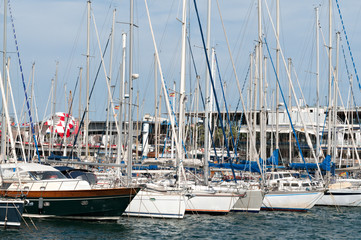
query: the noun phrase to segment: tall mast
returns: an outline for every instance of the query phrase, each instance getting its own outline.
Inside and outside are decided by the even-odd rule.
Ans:
[[[157,160],[158,156],[158,135],[158,106],[157,99],[158,101],[158,96],[157,89],[158,91],[157,82],[158,81],[157,78],[158,74],[157,70],[158,66],[157,65],[157,61],[156,54],[154,54],[154,97],[155,103],[154,101],[155,107],[155,157]]]
[[[51,105],[51,125],[52,129],[51,127],[50,138],[50,143],[48,148],[48,152],[49,156],[51,155],[51,151],[53,147],[53,137],[54,125],[54,121],[53,117],[54,113],[53,109],[53,105]],[[54,95],[53,91],[54,87],[54,79],[51,79],[51,90],[52,88],[51,95],[51,103],[53,103],[54,99]]]
[[[253,128],[254,134],[251,135],[251,136],[253,135],[253,141],[256,145],[256,141],[257,133],[256,135],[257,117],[257,99],[258,93],[257,89],[258,83],[258,78],[259,72],[258,74],[257,64],[259,56],[258,45],[256,45],[255,50],[255,60],[254,62],[255,66],[253,84],[254,82],[253,91]],[[256,148],[251,152],[255,155],[252,156],[256,158],[257,155]]]
[[[133,83],[133,68],[132,64],[133,58],[133,27],[133,22],[134,0],[130,0],[130,21],[129,42],[129,108],[128,117],[129,121],[128,134],[128,154],[127,175],[127,182],[129,186],[131,182],[132,168],[132,159],[133,157],[132,152],[133,132],[132,111],[132,105]]]
[[[87,5],[87,44],[86,63],[86,121],[84,127],[85,142],[86,150],[85,155],[87,158],[89,153],[88,138],[89,138],[88,134],[89,130],[88,131],[89,123],[89,82],[90,56],[90,27],[91,15],[90,10],[91,12],[91,2],[92,1],[88,0]]]
[[[335,69],[334,86],[333,113],[333,155],[336,160],[337,152],[336,144],[337,138],[336,134],[337,118],[337,100],[338,86],[339,60],[339,46],[340,36],[340,32],[337,32],[336,35],[336,65]]]
[[[78,108],[79,106],[78,112],[79,110],[78,116],[79,120],[78,121],[78,125],[80,124],[82,109],[82,98],[81,94],[82,90],[82,72],[83,68],[81,66],[79,69],[79,104]],[[81,141],[79,142],[78,143],[78,157],[82,156],[81,155],[82,147],[82,141]],[[77,131],[80,131],[80,127],[79,130]]]
[[[209,83],[210,79],[209,72],[210,71],[206,70],[205,89],[206,96],[205,97],[205,114],[204,129],[205,133],[204,140],[204,179],[206,186],[208,183],[208,171],[209,149],[209,118],[209,107],[210,103],[209,94]],[[207,31],[206,48],[208,57],[210,57],[210,34],[211,16],[210,18],[211,12],[211,0],[208,0],[207,7]],[[206,68],[207,70],[207,65]]]
[[[56,68],[55,77],[52,81],[52,90],[53,88],[52,95],[52,114],[51,118],[52,120],[52,124],[51,141],[49,154],[51,154],[51,150],[55,149],[54,148],[54,146],[55,130],[56,126],[54,126],[54,122],[56,110],[56,94],[57,86],[58,68],[58,62],[56,62]]]
[[[280,28],[279,17],[279,0],[277,0],[276,3],[276,36],[278,40],[277,40],[276,59],[276,73],[278,78],[279,78],[279,74],[280,60],[279,56],[280,52],[279,37]],[[278,81],[276,81],[276,149],[279,149],[279,90]]]
[[[110,56],[109,67],[109,74],[108,81],[110,86],[111,86],[112,76],[112,66],[114,42],[115,29],[114,24],[115,26],[115,19],[116,9],[114,9],[113,12],[113,16],[111,36]],[[108,154],[108,146],[109,128],[109,116],[110,108],[111,106],[110,101],[112,101],[112,96],[108,96],[107,109],[108,107],[107,114],[106,130],[105,147],[105,154],[106,158]],[[110,136],[112,136],[111,132],[110,131]],[[109,157],[110,155],[110,150],[109,152]]]
[[[171,159],[175,158],[174,157],[174,145],[176,136],[172,133],[171,142]],[[173,102],[172,102],[173,104],[172,109],[173,107],[173,112],[176,112],[176,104],[175,106],[176,98],[176,93],[173,98]],[[173,85],[173,90],[175,94],[176,91],[176,83],[174,80]]]
[[[54,142],[55,134],[55,130],[56,126],[54,126],[54,119],[56,112],[56,94],[57,88],[58,72],[58,62],[56,62],[56,69],[54,82],[53,89],[53,111],[52,116],[53,122],[52,120],[53,128],[52,132],[53,144]],[[54,145],[50,146],[53,147],[53,146]]]
[[[7,0],[4,0],[4,16],[3,43],[3,85],[6,86],[6,74],[5,76],[6,70],[6,64],[7,44]],[[2,113],[2,117],[1,122],[2,126],[2,133],[5,133],[1,135],[1,159],[3,163],[5,161],[6,149],[6,133],[5,114],[5,102],[3,102]]]
[[[120,164],[123,152],[122,153],[123,145],[123,136],[122,138],[123,132],[123,118],[122,120],[123,114],[124,94],[125,85],[124,87],[125,78],[125,70],[126,44],[126,33],[122,33],[122,62],[120,71],[121,73],[121,81],[119,91],[119,111],[118,115],[119,127],[118,139],[117,158],[117,164]],[[119,176],[119,167],[117,176]]]
[[[187,0],[183,0],[182,26],[182,30],[181,51],[181,62],[180,89],[179,110],[179,128],[178,135],[179,143],[181,147],[178,149],[177,160],[177,166],[180,166],[179,165],[184,158],[184,151],[182,146],[183,141],[184,127],[184,116],[185,104],[184,106],[185,98],[185,84],[186,78],[185,80],[186,70],[186,26],[186,6]]]
[[[249,103],[249,118],[247,119],[252,119],[252,114],[253,105],[252,98],[253,94],[254,94],[252,89],[253,89],[253,53],[251,53],[250,56],[250,86]],[[253,148],[250,143],[248,146],[249,146],[248,155],[248,159],[246,159],[251,161],[254,157]],[[252,135],[250,131],[252,131],[252,128],[249,128],[248,137],[249,139]],[[247,141],[247,145],[249,142],[250,141]]]
[[[291,58],[288,58],[288,72],[290,73],[289,78],[289,86],[288,95],[289,93],[288,100],[288,107],[291,114],[292,114],[292,106],[291,83]],[[289,162],[292,163],[292,130],[291,121],[289,124]],[[300,111],[299,114],[302,114]]]
[[[258,38],[259,44],[258,50],[259,52],[258,60],[259,84],[259,97],[260,117],[260,154],[262,159],[265,160],[266,158],[265,134],[263,129],[264,125],[263,123],[264,119],[264,109],[263,88],[263,75],[262,63],[263,59],[262,44],[262,18],[261,14],[262,14],[261,4],[261,0],[258,0],[258,28],[259,40]]]
[[[34,89],[34,78],[35,66],[35,62],[33,62],[32,67],[32,76],[30,95],[30,107],[31,111],[33,110],[34,94],[33,87]],[[30,137],[29,142],[29,148],[28,155],[30,161],[32,158],[31,149],[32,151],[32,140]],[[31,126],[29,126],[29,132],[31,132]],[[36,155],[35,151],[34,150],[34,155]]]
[[[328,98],[328,138],[327,155],[330,155],[331,153],[331,105],[332,107],[331,97],[332,77],[332,0],[329,0],[329,47],[329,67],[329,75]]]
[[[319,11],[318,7],[315,8],[316,16],[316,103],[317,107],[316,116],[316,155],[317,159],[319,158],[320,154],[320,144],[319,131],[320,133],[319,124],[319,105],[320,107],[319,98],[319,24]]]

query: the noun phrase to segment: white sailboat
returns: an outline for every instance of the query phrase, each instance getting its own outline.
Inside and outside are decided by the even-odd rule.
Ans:
[[[331,179],[328,172],[328,188],[324,195],[317,203],[317,205],[324,206],[338,206],[357,207],[361,206],[361,179],[343,179],[337,178]],[[331,155],[331,148],[333,147],[333,156],[336,160],[337,151],[336,120],[337,105],[338,85],[339,75],[338,77],[339,67],[339,54],[340,32],[336,34],[337,38],[336,53],[336,66],[335,71],[332,71],[332,57],[331,53],[332,35],[332,1],[330,0],[329,3],[329,45],[330,43],[329,52],[329,107],[331,110],[331,88],[332,74],[334,74],[333,112],[333,118],[329,113],[328,120],[328,144],[327,153]],[[354,134],[350,131],[349,133],[351,137],[353,147],[355,150],[355,154],[358,161],[360,163],[359,153],[358,153],[354,139]],[[357,167],[346,168],[345,171],[359,171],[361,167],[357,166]],[[331,121],[333,121],[333,132],[331,135]],[[345,123],[350,124],[346,114]],[[339,14],[341,14],[338,3],[336,1]],[[334,138],[331,146],[331,136]],[[341,97],[340,99],[342,105],[343,105]],[[341,158],[340,160],[340,166],[341,164]],[[344,32],[346,35],[345,29]]]
[[[266,174],[268,181],[267,180],[268,187],[272,189],[265,195],[262,206],[261,210],[276,211],[298,211],[305,212],[309,210],[320,200],[324,193],[323,187],[311,182],[310,180],[304,179],[294,178],[290,172],[271,172]]]
[[[147,183],[143,189],[142,189],[128,206],[123,215],[127,216],[140,217],[165,218],[176,218],[180,219],[184,217],[185,211],[184,191],[180,187],[173,184],[164,186],[159,181],[154,183]],[[157,48],[150,19],[147,2],[145,1],[148,17],[150,27],[153,39],[153,42],[155,50],[156,60],[161,78],[162,86],[164,92],[166,104],[172,127],[173,135],[175,135],[174,122],[174,117],[170,108],[167,91],[165,87],[162,71]],[[180,148],[176,140],[178,152]]]
[[[188,183],[184,186],[188,189],[186,196],[186,212],[193,213],[225,214],[229,212],[240,198],[247,196],[246,189],[239,185],[216,185],[208,182],[208,172],[209,150],[209,133],[208,129],[209,119],[209,101],[206,101],[205,108],[205,122],[204,120],[205,128],[205,146],[204,165],[203,169],[204,173],[204,181],[202,185],[197,185],[194,183]],[[207,22],[207,42],[206,47],[203,41],[207,64],[206,69],[206,99],[208,99],[209,91],[209,81],[212,76],[211,70],[209,65],[210,45],[210,39],[211,1],[208,1]],[[219,108],[218,104],[216,108]]]

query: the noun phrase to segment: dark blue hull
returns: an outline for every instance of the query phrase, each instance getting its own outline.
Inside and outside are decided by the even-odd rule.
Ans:
[[[6,228],[19,228],[21,223],[23,211],[24,209],[24,200],[18,199],[8,199],[2,198],[4,199],[0,199],[0,226]]]

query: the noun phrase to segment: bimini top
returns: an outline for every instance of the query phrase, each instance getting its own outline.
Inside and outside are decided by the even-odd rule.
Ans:
[[[13,163],[9,164],[1,164],[0,167],[2,169],[12,169],[15,171],[17,167],[19,170],[19,172],[23,172],[23,171],[27,172],[34,171],[58,171],[58,170],[48,165],[44,165],[35,163],[20,163],[16,164]]]

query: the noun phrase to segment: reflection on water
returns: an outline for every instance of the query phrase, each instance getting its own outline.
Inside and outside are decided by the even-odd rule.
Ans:
[[[1,239],[155,239],[190,239],[194,238],[221,239],[288,239],[292,238],[303,239],[321,238],[326,239],[339,238],[360,238],[361,234],[361,228],[359,227],[361,222],[361,208],[340,208],[338,212],[336,208],[328,207],[314,207],[310,212],[306,213],[278,212],[262,212],[258,214],[250,213],[231,213],[225,216],[195,215],[186,215],[183,220],[178,220],[122,217],[118,222],[94,222],[52,219],[43,220],[33,219],[34,223],[38,229],[33,228],[30,219],[25,219],[29,226],[23,223],[19,230],[1,230]]]

